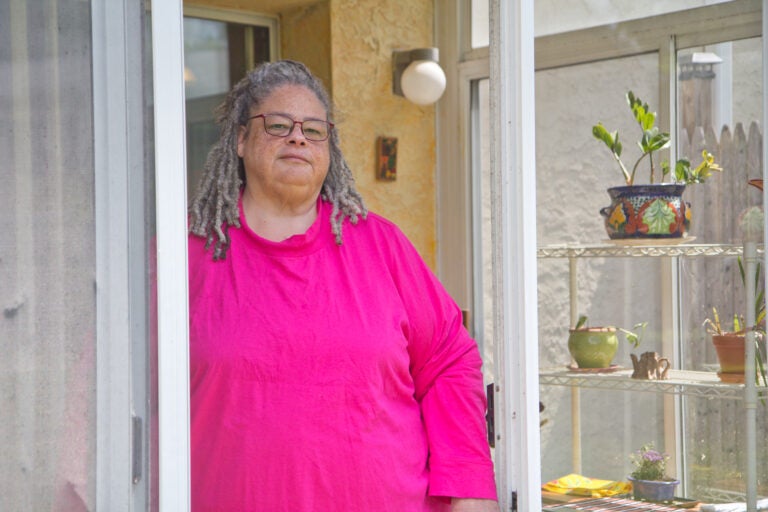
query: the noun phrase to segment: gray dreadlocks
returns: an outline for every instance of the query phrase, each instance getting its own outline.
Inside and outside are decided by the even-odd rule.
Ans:
[[[246,126],[252,107],[257,106],[276,89],[285,85],[301,85],[311,90],[323,104],[331,122],[332,109],[329,97],[321,83],[304,64],[289,60],[260,64],[236,84],[216,111],[216,120],[220,128],[219,138],[209,152],[199,185],[189,208],[190,233],[206,238],[206,250],[213,245],[213,260],[225,258],[229,243],[228,230],[230,226],[240,227],[238,207],[239,194],[246,181],[244,165],[237,153],[239,127]],[[332,204],[331,229],[338,245],[342,244],[342,224],[346,217],[355,225],[359,218],[368,216],[361,195],[356,190],[352,173],[341,152],[337,131],[332,128],[329,139],[330,166],[321,190],[322,199]]]

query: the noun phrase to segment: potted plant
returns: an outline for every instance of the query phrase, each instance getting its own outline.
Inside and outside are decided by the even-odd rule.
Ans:
[[[722,170],[716,163],[712,154],[704,149],[701,162],[695,168],[687,158],[680,158],[671,168],[667,161],[655,162],[655,153],[669,147],[671,140],[669,133],[660,131],[656,123],[656,113],[651,111],[646,103],[629,91],[626,95],[626,101],[642,134],[637,144],[641,154],[630,170],[621,159],[623,147],[617,131],[609,132],[600,121],[592,129],[593,136],[607,146],[623,175],[625,185],[607,189],[612,201],[611,205],[600,210],[603,215],[606,229],[611,239],[644,238],[662,239],[683,237],[690,224],[689,206],[681,198],[687,184],[702,183],[716,171]],[[647,159],[649,172],[649,184],[638,185],[635,180],[640,164]],[[665,179],[673,174],[673,182],[666,183]],[[657,173],[660,179],[656,183]]]
[[[731,326],[726,326],[721,322],[717,309],[713,307],[713,313],[712,318],[706,318],[704,324],[715,348],[720,365],[719,378],[726,382],[744,382],[745,363],[746,333],[748,329],[754,330],[756,380],[758,384],[762,381],[763,385],[768,386],[768,381],[763,361],[763,356],[760,342],[765,334],[765,322],[766,312],[765,291],[762,285],[760,265],[758,263],[755,275],[755,326],[746,327],[743,316],[734,314]],[[746,277],[741,258],[738,258],[738,266],[742,283],[746,283]]]
[[[603,369],[609,368],[618,348],[618,338],[617,333],[621,332],[629,343],[636,349],[644,333],[647,322],[638,323],[634,326],[632,331],[622,328],[613,326],[591,327],[587,326],[587,315],[581,315],[573,328],[569,329],[568,348],[571,355],[579,368]]]
[[[634,499],[655,502],[668,502],[674,499],[675,488],[680,482],[666,474],[666,465],[670,455],[655,450],[653,444],[646,444],[640,449],[630,454],[630,459],[635,468],[628,478],[632,485]]]

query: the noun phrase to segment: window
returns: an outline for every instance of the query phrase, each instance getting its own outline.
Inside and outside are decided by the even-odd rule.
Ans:
[[[193,194],[199,180],[209,150],[218,138],[218,131],[214,117],[214,109],[223,102],[227,92],[251,69],[259,63],[276,59],[276,42],[277,23],[275,18],[224,10],[186,7],[184,25],[185,92],[186,104],[187,139],[188,196]]]
[[[480,48],[489,46],[489,0],[471,0],[471,48]]]
[[[494,341],[494,330],[493,317],[494,313],[493,288],[494,284],[493,265],[493,245],[491,225],[491,184],[489,154],[490,134],[489,78],[483,78],[470,81],[470,91],[471,144],[470,157],[472,172],[472,235],[473,257],[473,308],[474,316],[472,335],[478,343],[483,357],[486,382],[493,382],[494,368],[493,361]]]
[[[762,47],[759,9],[746,2],[725,2],[704,7],[677,1],[671,13],[615,11],[642,19],[627,21],[589,16],[588,3],[576,7],[587,9],[579,15],[558,8],[540,19],[558,31],[566,27],[574,31],[537,37],[536,109],[537,143],[537,230],[539,247],[555,244],[598,244],[607,238],[598,210],[609,203],[607,187],[624,184],[619,169],[604,146],[591,137],[591,126],[599,121],[621,134],[624,145],[623,161],[633,163],[639,155],[634,142],[640,135],[623,97],[630,89],[656,110],[661,128],[674,134],[672,154],[696,161],[705,145],[724,165],[725,171],[703,185],[690,185],[684,196],[694,206],[691,233],[699,244],[741,244],[742,237],[735,223],[746,205],[761,203],[761,194],[746,185],[747,178],[762,176],[761,150],[747,148],[762,138],[749,129],[762,119]],[[623,481],[632,469],[627,455],[649,441],[671,455],[671,471],[683,480],[678,495],[715,502],[744,500],[745,443],[740,436],[742,403],[698,397],[572,388],[546,384],[539,389],[547,423],[541,430],[542,482],[572,473]],[[539,259],[539,329],[540,367],[548,369],[566,366],[570,357],[564,347],[576,314],[588,314],[591,324],[630,327],[641,320],[650,322],[645,340],[638,350],[621,341],[615,361],[632,369],[629,352],[655,351],[672,359],[673,368],[713,372],[714,351],[701,323],[715,305],[731,311],[744,309],[736,257],[717,259],[592,258],[579,260],[575,294],[569,292],[570,261],[566,258]],[[707,19],[726,19],[725,27],[707,31]],[[669,63],[676,64],[676,73],[663,73]],[[758,442],[758,460],[765,452],[764,443]],[[537,9],[548,13],[547,3],[536,3]],[[764,468],[758,469],[758,483],[765,480]],[[644,166],[638,181],[648,182]],[[764,416],[758,421],[758,431],[765,429]],[[602,38],[600,45],[580,44]],[[764,486],[758,488],[760,496],[768,492]],[[556,48],[579,48],[574,53]]]
[[[632,89],[657,111],[660,126],[674,135],[670,154],[695,158],[696,143],[687,142],[681,127],[712,124],[719,145],[723,124],[729,126],[726,138],[737,136],[748,142],[763,113],[761,14],[759,2],[686,0],[641,5],[615,0],[607,10],[599,1],[562,5],[562,1],[538,1],[519,4],[504,14],[526,27],[525,7],[535,8],[536,122],[536,227],[539,246],[557,243],[599,243],[607,238],[597,211],[609,201],[604,189],[622,180],[605,148],[591,137],[591,126],[599,120],[622,133],[627,159],[633,160],[635,129],[623,96]],[[740,402],[715,406],[712,399],[584,389],[575,397],[569,388],[546,385],[537,389],[546,408],[541,416],[544,426],[524,438],[541,449],[541,479],[545,481],[574,472],[605,478],[625,479],[630,469],[627,454],[650,440],[671,452],[674,471],[685,478],[678,494],[715,501],[744,500],[745,444],[735,438],[740,427]],[[694,259],[678,265],[668,259],[628,262],[621,258],[597,258],[578,262],[578,309],[596,320],[629,326],[646,316],[652,326],[642,350],[660,350],[681,367],[712,370],[713,350],[700,324],[714,301],[737,309],[742,298],[735,256],[713,264]],[[502,238],[492,239],[492,250],[511,251],[513,256],[495,255],[494,266],[486,273],[487,235],[485,172],[508,172],[506,180],[519,180],[520,160],[503,169],[486,170],[477,154],[489,128],[479,124],[481,79],[488,76],[488,54],[503,68],[508,56],[487,51],[481,29],[485,2],[466,1],[456,12],[467,19],[454,21],[455,13],[448,8],[439,20],[456,25],[455,36],[441,40],[441,61],[449,54],[458,67],[459,96],[466,109],[442,121],[457,120],[467,135],[463,151],[454,154],[451,139],[441,139],[440,155],[466,156],[462,162],[472,190],[466,214],[472,216],[473,315],[476,335],[486,345],[512,345],[511,362],[501,358],[493,362],[494,376],[520,386],[512,400],[515,411],[536,384],[533,379],[523,382],[507,370],[522,371],[524,347],[534,336],[490,331],[485,324],[489,309],[511,306],[482,299],[506,275],[520,271],[519,251]],[[760,145],[732,163],[723,175],[687,191],[694,206],[693,233],[701,243],[740,243],[723,229],[699,231],[696,226],[739,217],[722,206],[723,197],[732,198],[732,209],[760,203],[761,194],[745,185],[745,177],[762,177]],[[539,367],[567,365],[567,329],[576,313],[569,308],[569,260],[541,258],[538,263]],[[497,402],[497,433],[520,452],[495,449],[501,493],[512,489],[528,510],[540,507],[538,486],[529,486],[524,472],[539,461],[520,461],[527,451],[516,444],[525,418],[500,417]],[[715,54],[723,60],[713,66],[714,76],[708,83],[686,78],[695,54]],[[519,129],[525,124],[519,113],[501,112],[499,84],[491,84],[491,127],[499,116]],[[520,224],[528,200],[520,187],[507,199],[515,208],[506,223]],[[512,130],[508,140],[492,142],[489,152],[499,158],[494,146],[505,145],[510,158],[520,158],[519,131]],[[501,19],[489,20],[497,30],[493,44],[512,39]],[[526,324],[529,317],[520,307],[500,313]],[[524,89],[513,64],[504,70],[515,86]],[[630,349],[623,341],[619,359],[628,366]],[[455,192],[439,196],[451,206],[459,205]],[[758,438],[758,461],[765,457],[765,442]],[[492,1],[497,15],[509,5]],[[758,410],[758,433],[767,428]],[[728,440],[729,449],[715,439],[719,434]],[[759,467],[758,486],[767,478]],[[525,117],[527,105],[516,105]],[[452,105],[443,105],[444,112],[451,114]],[[508,44],[502,50],[520,50]],[[609,430],[600,431],[608,419]]]
[[[609,9],[605,3],[592,1],[562,3],[555,0],[547,0],[535,2],[535,30],[536,36],[540,36],[612,24],[623,21],[632,20],[654,16],[730,1],[731,0],[672,0],[661,2],[638,3],[631,0],[611,0]]]

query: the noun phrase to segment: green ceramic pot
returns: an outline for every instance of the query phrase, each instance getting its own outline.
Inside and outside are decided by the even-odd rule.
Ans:
[[[576,362],[579,368],[609,368],[618,348],[617,328],[613,327],[593,327],[575,330],[571,329],[569,332],[568,346],[570,354]]]

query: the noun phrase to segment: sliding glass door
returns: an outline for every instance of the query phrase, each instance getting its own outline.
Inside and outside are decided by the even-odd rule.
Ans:
[[[0,388],[3,417],[0,428],[3,456],[0,462],[0,510],[111,511],[150,509],[150,411],[153,406],[150,373],[151,306],[150,259],[154,220],[153,167],[149,143],[151,74],[147,73],[145,10],[135,2],[127,2],[120,8],[94,1],[53,0],[46,2],[9,1],[0,3],[0,154],[0,310]]]

